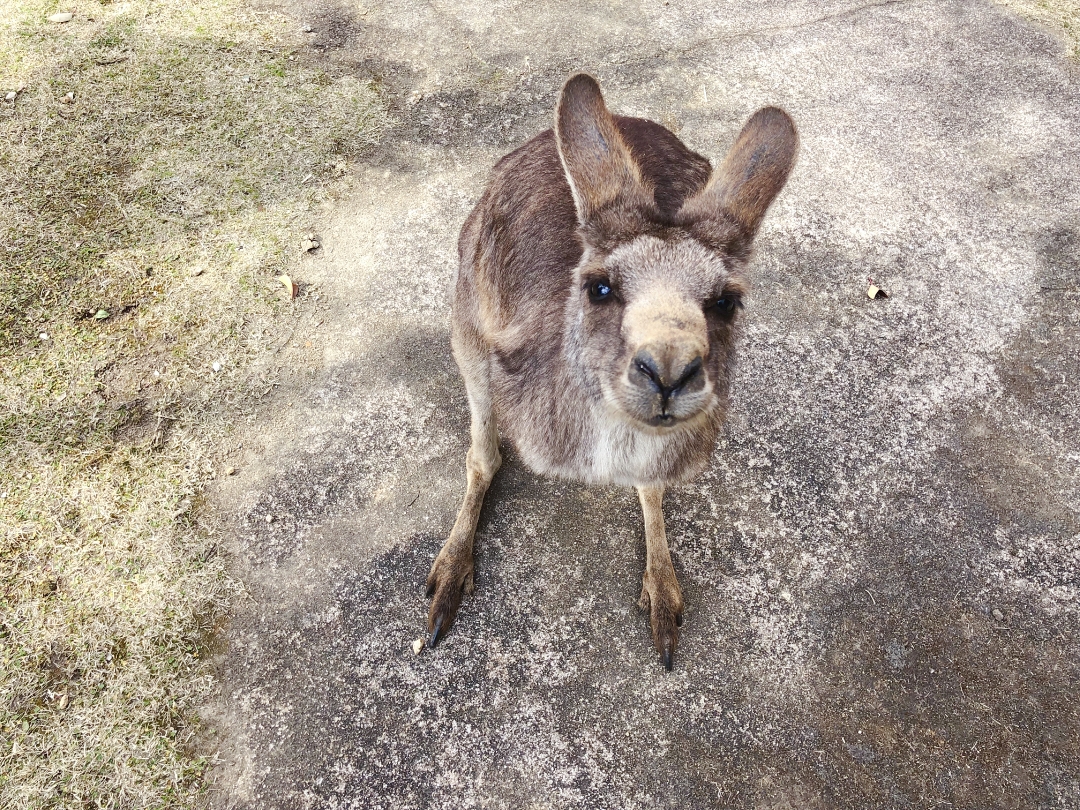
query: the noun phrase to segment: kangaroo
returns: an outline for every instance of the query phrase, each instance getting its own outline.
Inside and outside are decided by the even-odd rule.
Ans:
[[[798,153],[798,133],[787,112],[766,106],[749,118],[718,172],[659,123],[609,113],[596,79],[579,73],[566,81],[556,107],[554,126],[499,160],[483,196],[464,222],[459,241],[459,267],[452,294],[452,349],[466,386],[471,416],[471,444],[466,456],[467,488],[457,519],[428,576],[430,648],[452,627],[464,592],[473,592],[473,538],[485,493],[501,463],[500,432],[533,471],[565,479],[636,487],[644,517],[646,560],[639,605],[649,612],[653,642],[669,672],[680,637],[684,604],[666,539],[662,503],[665,487],[695,478],[708,463],[726,412],[740,313],[749,290],[746,266],[751,244],[767,209],[785,183]]]

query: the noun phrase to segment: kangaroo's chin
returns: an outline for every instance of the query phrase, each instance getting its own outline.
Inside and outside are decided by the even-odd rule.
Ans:
[[[649,426],[656,428],[670,428],[674,427],[684,420],[672,414],[665,413],[651,417],[644,422]]]
[[[691,430],[709,420],[709,408],[701,408],[688,413],[636,413],[623,410],[622,415],[625,420],[640,430],[655,435],[661,435],[680,432],[687,429]]]
[[[696,396],[691,400],[662,403],[659,398],[644,398],[625,394],[633,392],[621,392],[624,396],[613,398],[612,404],[624,420],[650,432],[664,433],[675,429],[689,426],[708,419],[709,413],[715,408],[716,402],[714,396]]]

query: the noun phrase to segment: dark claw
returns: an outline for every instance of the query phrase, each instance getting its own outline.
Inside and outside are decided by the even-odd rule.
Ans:
[[[676,615],[676,626],[678,627],[682,627],[683,625],[683,615],[680,613]]]
[[[427,586],[426,593],[426,597],[429,598],[433,597],[436,590],[436,584],[437,583],[433,582]]]
[[[664,647],[663,660],[665,668],[668,672],[672,671],[673,665],[673,652],[671,643],[670,642]]]
[[[431,648],[435,648],[439,639],[444,617],[440,616],[436,618],[429,642],[428,646]]]

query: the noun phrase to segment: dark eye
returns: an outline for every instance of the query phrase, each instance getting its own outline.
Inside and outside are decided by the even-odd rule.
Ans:
[[[588,293],[591,301],[596,302],[600,302],[610,298],[613,293],[612,288],[608,282],[599,280],[590,283],[588,289]]]
[[[724,294],[711,302],[708,308],[713,310],[719,314],[729,316],[733,314],[735,310],[743,307],[742,301],[740,296],[733,294]]]

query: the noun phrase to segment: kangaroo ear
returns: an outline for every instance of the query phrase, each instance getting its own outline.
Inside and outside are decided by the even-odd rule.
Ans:
[[[798,134],[792,119],[785,111],[776,107],[765,107],[754,113],[745,125],[721,166],[704,189],[684,204],[678,216],[681,221],[705,223],[710,220],[732,220],[739,230],[740,241],[748,245],[755,235],[770,204],[783,187],[795,162],[798,150]]]
[[[596,80],[587,74],[575,74],[565,84],[556,108],[555,129],[558,152],[573,194],[579,221],[582,225],[594,223],[599,213],[614,204],[647,205],[652,198],[652,192],[645,189],[638,166],[632,158],[629,147],[620,134],[615,119],[607,108]]]

